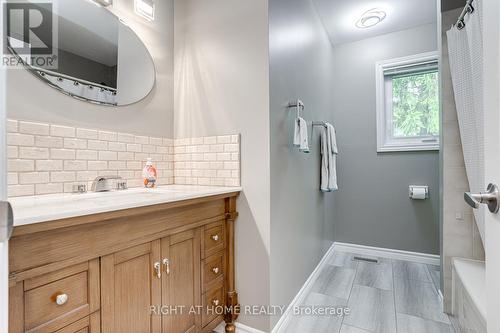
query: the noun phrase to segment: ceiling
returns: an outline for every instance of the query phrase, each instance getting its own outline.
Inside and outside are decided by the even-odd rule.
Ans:
[[[318,12],[321,17],[334,45],[356,41],[388,33],[407,29],[422,25],[437,22],[437,0],[354,0],[314,0]],[[388,14],[384,21],[374,27],[362,29],[355,27],[356,23],[363,13],[374,8],[380,8]]]

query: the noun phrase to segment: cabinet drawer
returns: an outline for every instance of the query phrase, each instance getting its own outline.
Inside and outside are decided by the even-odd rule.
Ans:
[[[222,283],[214,288],[205,293],[203,297],[203,308],[204,310],[202,314],[202,326],[204,327],[209,324],[216,318],[223,315],[224,309],[225,300],[224,293],[224,289]]]
[[[205,226],[204,230],[203,243],[203,259],[223,250],[225,246],[225,237],[224,222],[221,221],[216,223]]]
[[[26,331],[35,332],[53,332],[59,329],[90,315],[93,312],[99,309],[99,262],[96,258],[94,261],[74,266],[58,271],[24,281],[24,326]]]
[[[223,252],[220,252],[203,260],[202,271],[202,279],[203,283],[202,290],[204,292],[222,283],[223,283],[225,271],[225,257]]]
[[[87,317],[84,318],[59,330],[55,333],[100,333],[100,313],[96,312]]]

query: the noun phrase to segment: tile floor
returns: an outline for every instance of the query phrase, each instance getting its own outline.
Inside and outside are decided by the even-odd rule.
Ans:
[[[326,333],[454,333],[448,316],[442,312],[442,306],[438,291],[440,276],[439,267],[411,262],[378,258],[378,263],[355,261],[354,257],[359,255],[348,253],[336,252],[328,261],[303,302],[303,306],[333,306],[346,307],[350,309],[350,314],[344,317],[338,316],[297,316],[292,319],[287,326],[285,333],[307,333],[311,332]]]

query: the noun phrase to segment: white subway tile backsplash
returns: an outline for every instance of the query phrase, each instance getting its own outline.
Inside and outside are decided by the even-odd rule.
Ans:
[[[117,157],[118,160],[123,161],[133,161],[135,156],[133,152],[118,152]]]
[[[68,160],[72,160],[76,158],[76,151],[72,149],[59,149],[53,148],[55,149],[50,149],[50,158],[53,159]]]
[[[149,137],[145,136],[136,136],[135,139],[135,143],[138,144],[147,145],[151,142],[149,142]]]
[[[34,160],[29,160],[13,159],[9,159],[8,162],[8,171],[11,172],[30,172],[35,170],[35,164]]]
[[[18,147],[16,146],[8,146],[7,149],[7,154],[8,158],[14,158],[12,159],[18,158]]]
[[[39,184],[48,183],[49,181],[49,173],[47,172],[31,172],[29,173],[20,173],[19,176],[19,184],[23,185],[32,184]]]
[[[88,161],[88,170],[95,171],[102,170],[106,170],[108,166],[108,162],[106,161]]]
[[[73,160],[65,160],[64,163],[64,170],[73,171],[82,171],[87,170],[88,166],[87,161]]]
[[[90,186],[92,181],[99,175],[118,175],[127,180],[129,187],[142,186],[142,170],[147,159],[152,158],[159,174],[158,185],[181,184],[225,186],[240,186],[239,135],[231,135],[176,139],[142,136],[136,136],[132,134],[107,131],[25,121],[7,120],[8,136],[8,188],[10,197],[71,192],[75,184],[83,184]]]
[[[116,142],[109,142],[108,145],[108,149],[112,151],[121,152],[125,152],[127,151],[127,147],[126,143]]]
[[[222,144],[227,144],[231,143],[231,136],[229,135],[225,136],[218,136],[217,139],[217,143]]]
[[[18,122],[19,121],[15,120],[8,119],[7,121],[6,128],[8,133],[14,133],[18,132]]]
[[[104,141],[96,140],[89,140],[88,143],[88,149],[93,150],[107,150],[108,148],[108,142]]]
[[[19,181],[18,180],[18,173],[12,172],[14,173],[9,172],[8,175],[8,185],[17,185]]]
[[[8,188],[8,193],[10,197],[27,196],[35,195],[35,187],[34,183],[29,185],[9,185]]]
[[[18,131],[19,133],[36,135],[49,135],[50,126],[47,124],[37,123],[31,122],[19,121],[18,124]]]
[[[140,144],[127,144],[127,151],[132,152],[142,152],[142,145]]]
[[[108,164],[108,169],[113,170],[127,170],[127,165],[125,161],[110,161]]]
[[[36,136],[35,139],[35,146],[39,147],[52,148],[62,148],[64,147],[64,143],[63,138],[59,137],[41,136]]]
[[[117,152],[109,151],[99,151],[99,160],[110,161],[118,160],[117,159]]]
[[[87,149],[87,140],[82,139],[68,138],[64,138],[64,148],[73,149]]]
[[[87,129],[83,129],[79,128],[76,130],[76,134],[77,138],[84,139],[93,140],[97,140],[99,136],[98,137],[98,132],[97,130]]]
[[[63,192],[63,184],[61,183],[48,183],[46,184],[36,184],[35,187],[35,194],[38,195],[54,194]]]
[[[221,186],[240,186],[240,165],[239,161],[240,153],[240,135],[227,135],[225,136],[216,136],[196,138],[178,139],[174,140],[174,171],[176,184],[191,184]]]
[[[217,142],[217,137],[213,136],[215,137],[204,137],[204,141],[203,141],[205,145],[210,144],[216,144]]]
[[[36,171],[62,171],[63,169],[63,161],[61,160],[36,160]]]
[[[87,182],[92,181],[99,176],[98,172],[96,171],[79,171],[77,172],[76,173],[76,181],[78,181]]]
[[[118,142],[129,143],[133,143],[135,142],[135,138],[134,135],[122,133],[117,133],[117,140]]]
[[[35,140],[35,139],[34,135],[23,134],[17,133],[8,133],[7,136],[7,143],[8,145],[17,146],[34,146]]]
[[[76,153],[76,159],[81,160],[97,160],[98,158],[98,151],[90,150],[77,150]]]
[[[64,137],[75,137],[76,135],[76,128],[72,127],[55,125],[50,125],[50,134],[51,136]]]
[[[35,159],[33,160],[42,159],[48,159],[49,157],[49,149],[47,148],[27,147],[19,147],[19,158],[24,159]]]
[[[103,131],[99,131],[98,135],[99,139],[99,140],[106,141],[116,141],[117,139],[117,133],[113,132]]]

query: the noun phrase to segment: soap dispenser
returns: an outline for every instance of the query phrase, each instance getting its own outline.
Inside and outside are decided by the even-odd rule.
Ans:
[[[157,176],[157,171],[152,162],[152,158],[148,158],[145,166],[143,170],[143,178],[144,184],[146,188],[153,188],[156,186]]]

